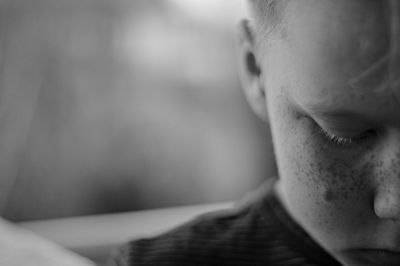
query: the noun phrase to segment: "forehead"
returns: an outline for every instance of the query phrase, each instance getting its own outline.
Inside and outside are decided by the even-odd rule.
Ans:
[[[287,9],[287,28],[289,39],[300,45],[309,45],[309,42],[314,42],[314,48],[320,48],[317,52],[323,53],[338,62],[345,61],[349,63],[366,64],[370,63],[383,53],[388,50],[390,41],[389,22],[388,24],[389,10],[385,0],[293,0]]]
[[[396,14],[399,5],[392,5],[390,0],[292,0],[286,10],[285,19],[286,38],[285,43],[287,50],[285,58],[289,58],[293,73],[289,74],[295,84],[290,84],[291,92],[306,104],[314,105],[321,104],[333,104],[338,107],[365,108],[367,110],[356,110],[374,112],[377,107],[388,106],[389,101],[394,103],[391,112],[399,112],[399,102],[392,102],[400,92],[400,87],[393,82],[382,91],[382,85],[387,83],[389,75],[400,77],[399,67],[391,68],[390,66],[400,58],[399,54],[396,50],[400,39],[400,33],[395,31],[400,27]]]

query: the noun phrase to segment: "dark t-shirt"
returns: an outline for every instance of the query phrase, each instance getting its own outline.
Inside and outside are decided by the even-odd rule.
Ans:
[[[132,241],[116,251],[110,260],[108,265],[129,266],[155,266],[186,265],[190,266],[211,265],[248,265],[254,266],[261,265],[266,266],[270,265],[279,266],[310,266],[314,265],[333,266],[340,265],[308,236],[289,216],[279,201],[273,189],[273,182],[269,181],[257,190],[250,199],[240,203],[234,209],[214,212],[200,216],[192,221],[181,226],[171,231],[156,237]]]

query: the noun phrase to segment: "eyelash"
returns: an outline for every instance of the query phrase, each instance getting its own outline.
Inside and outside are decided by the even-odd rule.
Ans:
[[[362,143],[372,137],[377,135],[377,133],[373,130],[368,130],[360,134],[356,135],[352,137],[343,137],[335,135],[331,133],[324,129],[316,123],[314,123],[316,128],[316,132],[327,144],[332,145],[335,147],[344,148],[350,148]]]

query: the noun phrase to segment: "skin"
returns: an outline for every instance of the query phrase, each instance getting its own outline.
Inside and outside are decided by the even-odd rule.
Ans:
[[[245,93],[251,106],[257,115],[270,123],[279,174],[277,189],[280,199],[291,216],[326,250],[343,265],[400,265],[400,87],[396,86],[379,90],[372,86],[354,88],[348,83],[390,52],[390,44],[396,36],[391,36],[383,0],[297,0],[291,1],[286,10],[282,28],[259,44],[260,32],[245,22],[240,25],[241,77]],[[319,130],[319,126],[329,133],[344,138],[353,138],[352,142],[331,143]],[[380,84],[382,75],[368,77]]]
[[[400,38],[390,38],[390,48],[387,54],[382,57],[363,72],[349,80],[349,85],[356,89],[365,90],[365,88],[373,89],[377,92],[388,89],[390,86],[394,88],[400,86],[400,77],[398,71],[400,64]],[[400,2],[396,0],[389,0],[388,7],[386,19],[388,19],[389,27],[391,36],[400,36]]]

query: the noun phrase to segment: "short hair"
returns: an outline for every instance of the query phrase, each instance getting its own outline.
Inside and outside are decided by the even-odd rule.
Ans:
[[[248,0],[250,15],[254,20],[256,24],[256,27],[260,29],[263,33],[269,33],[273,31],[280,26],[284,16],[284,11],[286,7],[289,0]]]

